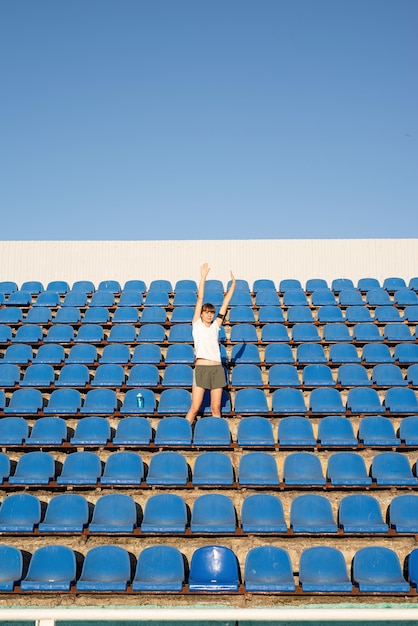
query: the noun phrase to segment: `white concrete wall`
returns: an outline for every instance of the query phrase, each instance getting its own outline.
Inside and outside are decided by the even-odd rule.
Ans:
[[[97,285],[101,280],[116,279],[123,285],[126,280],[136,278],[144,280],[148,284],[155,278],[166,278],[174,284],[177,279],[188,278],[198,280],[200,263],[209,261],[211,269],[210,278],[217,278],[227,282],[231,268],[237,277],[246,278],[251,285],[256,278],[271,278],[277,283],[284,278],[297,278],[304,284],[308,278],[324,278],[329,281],[341,277],[350,278],[355,282],[362,277],[375,277],[382,281],[385,277],[397,276],[402,277],[408,282],[411,277],[418,276],[418,239],[270,240],[135,241],[0,241],[0,280],[14,280],[18,285],[27,280],[41,280],[45,285],[52,280],[66,280],[71,285],[75,280],[90,279]]]

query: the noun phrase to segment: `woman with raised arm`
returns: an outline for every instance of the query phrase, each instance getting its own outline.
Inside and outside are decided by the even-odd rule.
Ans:
[[[195,365],[192,392],[192,404],[185,418],[193,425],[199,411],[206,390],[210,390],[210,397],[212,416],[221,417],[221,409],[222,391],[226,384],[225,372],[222,364],[218,337],[220,328],[222,324],[235,288],[236,281],[231,271],[231,284],[224,298],[218,314],[215,319],[215,306],[210,303],[203,303],[206,279],[210,269],[207,262],[200,267],[200,280],[194,314],[192,322],[195,354]]]

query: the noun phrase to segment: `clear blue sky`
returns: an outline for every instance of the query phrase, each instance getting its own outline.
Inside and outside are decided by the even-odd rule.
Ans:
[[[0,239],[185,239],[418,237],[418,0],[0,0]]]

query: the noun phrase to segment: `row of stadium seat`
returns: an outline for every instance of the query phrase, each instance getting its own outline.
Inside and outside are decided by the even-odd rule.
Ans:
[[[65,456],[61,469],[55,467],[58,463],[51,453],[43,451],[26,452],[18,459],[13,476],[11,473],[11,461],[6,453],[0,453],[0,474],[4,487],[13,487],[17,485],[45,486],[74,485],[153,486],[157,485],[163,487],[174,486],[263,487],[270,486],[283,488],[303,487],[380,486],[416,487],[418,483],[416,462],[412,464],[404,454],[397,452],[379,452],[371,459],[369,471],[362,455],[355,452],[337,452],[328,457],[326,475],[318,456],[310,452],[291,452],[283,457],[282,481],[280,478],[276,455],[261,451],[248,452],[239,459],[236,469],[229,455],[219,451],[200,452],[194,461],[192,470],[184,454],[171,450],[152,453],[148,468],[138,453],[122,451],[112,453],[102,467],[100,455],[90,451],[71,452]]]
[[[37,447],[50,446],[102,447],[131,446],[144,448],[165,447],[222,447],[295,448],[302,449],[319,447],[326,448],[360,448],[367,447],[414,448],[418,446],[418,414],[402,418],[397,434],[391,419],[381,416],[365,416],[360,421],[356,436],[350,420],[342,416],[328,416],[320,419],[317,436],[308,418],[297,416],[282,417],[279,421],[276,437],[269,418],[257,416],[247,417],[239,421],[234,444],[227,420],[214,417],[202,417],[196,424],[193,430],[184,418],[175,416],[163,418],[159,421],[154,433],[150,423],[145,417],[122,417],[114,431],[105,417],[91,416],[80,419],[71,435],[64,419],[57,417],[44,417],[36,420],[29,433],[29,425],[23,417],[5,417],[0,420],[0,447]]]
[[[332,414],[349,415],[366,413],[392,415],[418,413],[418,401],[414,389],[407,387],[392,387],[386,390],[382,403],[377,389],[366,387],[353,387],[348,390],[346,400],[337,388],[325,387],[312,388],[306,400],[302,390],[294,387],[285,387],[276,389],[270,394],[261,389],[248,387],[236,390],[234,401],[224,390],[221,404],[222,414],[274,414],[272,415],[299,414],[325,415]],[[186,415],[191,405],[191,393],[187,389],[172,387],[162,391],[158,398],[152,389],[141,387],[142,403],[138,406],[138,388],[126,390],[121,400],[114,389],[106,388],[89,389],[84,397],[78,389],[72,388],[54,389],[48,398],[44,397],[40,389],[28,387],[16,389],[12,394],[8,402],[4,391],[0,390],[0,414],[32,415],[47,414],[64,415],[87,414],[114,415],[142,414],[147,415]],[[209,411],[209,395],[206,394],[201,410],[205,412]]]
[[[291,560],[287,551],[277,546],[261,546],[250,549],[246,555],[241,586],[239,561],[232,549],[219,545],[202,546],[193,552],[189,565],[180,550],[171,546],[159,545],[144,548],[132,564],[130,555],[125,548],[114,545],[104,545],[90,548],[84,557],[81,573],[77,573],[76,553],[62,544],[39,547],[31,556],[27,573],[23,578],[23,558],[20,550],[11,546],[0,546],[1,592],[12,592],[17,584],[22,592],[147,592],[197,592],[236,593],[240,592],[282,593],[287,594],[309,592],[350,594],[354,591],[362,593],[390,593],[415,596],[418,577],[418,550],[413,550],[407,557],[406,578],[403,573],[398,555],[393,550],[380,546],[361,548],[354,553],[352,560],[352,578],[348,573],[347,564],[341,551],[323,545],[302,550],[298,566],[298,589],[296,585]]]
[[[37,496],[27,493],[7,495],[0,506],[0,531],[3,536],[9,534],[82,534],[86,536],[99,533],[116,535],[129,534],[137,536],[150,533],[192,536],[207,534],[295,535],[300,534],[331,535],[416,535],[418,531],[418,495],[395,495],[386,508],[386,522],[383,517],[381,506],[376,498],[368,494],[352,494],[341,497],[335,516],[329,498],[323,495],[305,494],[296,496],[290,501],[289,522],[286,521],[282,501],[275,495],[260,493],[249,495],[243,498],[238,515],[232,499],[226,495],[210,493],[196,496],[189,511],[185,501],[180,495],[165,493],[153,495],[141,504],[128,495],[117,493],[102,495],[94,503],[82,495],[74,493],[54,495],[48,503],[43,503]]]

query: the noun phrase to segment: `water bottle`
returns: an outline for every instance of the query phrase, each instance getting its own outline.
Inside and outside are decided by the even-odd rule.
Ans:
[[[144,406],[144,399],[142,394],[141,393],[137,393],[136,397],[137,399],[137,404],[138,408],[143,408]]]

